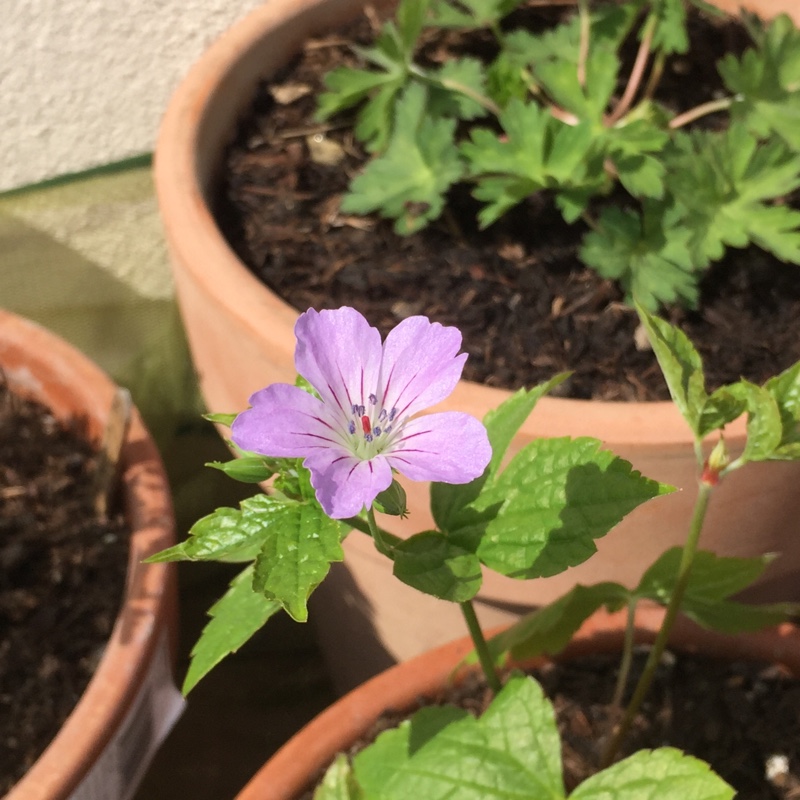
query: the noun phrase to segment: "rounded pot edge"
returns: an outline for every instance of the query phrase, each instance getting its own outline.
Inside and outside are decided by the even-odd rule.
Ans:
[[[339,752],[344,752],[353,741],[366,732],[385,710],[404,711],[417,707],[419,698],[434,695],[455,673],[460,663],[473,647],[467,638],[451,642],[389,669],[353,690],[316,717],[272,756],[236,797],[236,800],[294,800],[308,788]],[[784,665],[796,676],[800,676],[800,633],[795,626],[788,623],[769,630],[733,637],[706,631],[682,617],[673,630],[669,645],[674,649],[729,659],[767,660]],[[607,653],[619,650],[624,636],[626,612],[609,613],[601,611],[590,617],[558,659],[572,659],[595,653]],[[662,608],[641,607],[636,616],[637,643],[652,643],[664,613]],[[528,668],[544,662],[541,658],[525,663]]]
[[[98,667],[81,698],[50,745],[5,798],[11,800],[66,800],[81,782],[111,740],[134,701],[155,659],[167,659],[167,670],[173,667],[177,643],[177,597],[174,565],[141,563],[144,558],[174,543],[175,531],[169,486],[160,455],[135,407],[120,459],[122,502],[132,531],[123,604]],[[8,312],[0,311],[0,366],[12,388],[49,406],[57,418],[86,417],[89,438],[98,439],[104,428],[115,387],[109,377],[78,350],[40,326]]]

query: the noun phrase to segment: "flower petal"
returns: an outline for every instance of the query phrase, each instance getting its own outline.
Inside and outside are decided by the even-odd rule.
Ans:
[[[316,492],[316,496],[325,511],[331,518],[342,519],[357,515],[366,506],[371,505],[377,495],[391,484],[392,474],[386,459],[380,456],[367,461],[363,461],[342,450],[338,452],[329,449],[317,451],[305,460],[304,465],[311,471],[311,482]]]
[[[343,307],[335,310],[324,310],[320,312],[310,309],[298,318],[295,328],[296,339],[295,364],[297,371],[311,383],[331,409],[338,409],[349,419],[353,405],[366,405],[368,396],[376,391],[382,354],[381,336],[378,330],[370,326],[364,317],[352,308]]]
[[[412,480],[441,482],[457,484],[469,482],[482,474],[491,459],[491,448],[486,430],[482,423],[470,415],[460,412],[443,412],[421,416],[406,423],[389,452],[385,453],[390,466]]]
[[[275,457],[304,457],[322,448],[343,447],[342,435],[329,411],[320,400],[299,388],[286,384],[273,384],[251,395],[250,402],[252,407],[238,415],[231,426],[231,438],[237,446],[245,450]]]
[[[383,349],[383,360],[381,382],[385,392],[383,405],[388,409],[397,407],[399,416],[407,417],[436,404],[451,394],[461,375],[467,354],[458,355],[463,338],[457,328],[430,322],[427,317],[417,316],[405,319],[388,334]]]

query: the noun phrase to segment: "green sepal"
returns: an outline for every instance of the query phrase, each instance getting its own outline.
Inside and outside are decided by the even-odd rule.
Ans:
[[[226,462],[215,461],[206,463],[205,466],[220,470],[229,477],[240,482],[253,484],[264,482],[273,476],[277,470],[277,464],[259,456],[247,456]]]

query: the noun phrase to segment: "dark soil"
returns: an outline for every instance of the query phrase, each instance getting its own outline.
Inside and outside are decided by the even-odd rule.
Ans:
[[[309,44],[289,68],[262,85],[227,154],[216,204],[219,222],[234,249],[255,274],[298,310],[352,305],[385,334],[404,317],[419,313],[460,328],[469,357],[463,377],[507,389],[536,383],[568,369],[575,373],[557,392],[573,397],[634,400],[668,398],[653,354],[635,347],[636,314],[622,303],[619,288],[583,267],[576,257],[583,223],[568,228],[546,195],[536,195],[482,234],[475,225],[476,204],[465,188],[452,191],[452,213],[412,237],[397,237],[386,220],[348,217],[339,212],[340,196],[365,160],[343,117],[321,126],[313,117],[322,75],[334,65],[354,62],[347,41],[370,42],[374,27],[366,17],[353,28]],[[690,334],[704,358],[710,388],[743,376],[760,383],[800,359],[800,270],[754,248],[733,250],[705,276],[699,310],[665,309],[664,314]],[[691,27],[693,59],[677,56],[667,64],[658,99],[682,111],[714,96],[719,87],[714,64],[727,49],[740,53],[748,41],[737,24],[714,25],[695,16]],[[439,61],[454,47],[480,53],[486,43],[480,37],[466,41],[426,41],[422,58]],[[313,159],[311,147],[331,145],[342,159],[331,166]],[[553,21],[536,17],[541,11],[527,10],[520,13],[534,28]]]
[[[737,792],[737,800],[795,800],[800,797],[800,683],[775,666],[724,661],[666,652],[644,705],[625,744],[620,758],[642,749],[672,746],[709,763]],[[597,770],[604,744],[615,716],[609,702],[614,693],[619,657],[595,656],[561,664],[553,663],[534,673],[554,705],[561,740],[565,784],[568,792]],[[482,679],[476,677],[438,698],[434,702],[455,704],[479,716],[491,697]],[[351,757],[384,730],[400,723],[408,714],[387,713],[350,752]],[[633,660],[632,681],[637,679],[648,651],[640,649]],[[310,800],[310,792],[300,800]],[[767,779],[768,768],[774,773]]]
[[[129,534],[121,513],[101,520],[94,511],[93,475],[96,458],[79,422],[63,428],[44,406],[11,395],[0,373],[0,796],[4,794],[29,768],[58,731],[86,687],[100,659],[120,605],[125,582]]]

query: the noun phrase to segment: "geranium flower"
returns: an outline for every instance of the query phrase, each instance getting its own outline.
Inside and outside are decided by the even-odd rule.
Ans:
[[[295,386],[274,383],[250,397],[251,408],[238,415],[232,424],[232,439],[240,448],[267,456],[303,458],[320,504],[331,518],[347,518],[357,514],[392,483],[392,469],[413,480],[466,483],[481,475],[492,455],[485,428],[475,417],[455,411],[413,416],[448,397],[459,380],[467,354],[458,354],[462,338],[459,331],[419,316],[407,318],[392,330],[382,344],[380,334],[357,310],[345,307],[334,310],[304,312],[296,323],[295,367],[312,386],[321,399]]]

